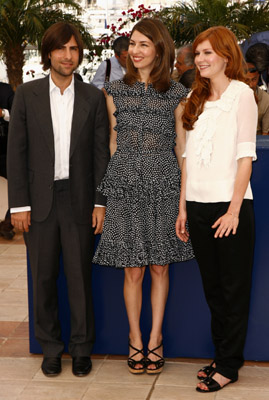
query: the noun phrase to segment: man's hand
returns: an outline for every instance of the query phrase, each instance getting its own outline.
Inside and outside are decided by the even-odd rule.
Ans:
[[[29,227],[31,224],[31,212],[29,211],[25,211],[21,212],[11,213],[11,223],[15,228],[24,232],[28,232],[29,231]]]
[[[105,215],[106,209],[106,207],[94,207],[92,215],[92,227],[95,228],[94,234],[98,234],[102,233]]]

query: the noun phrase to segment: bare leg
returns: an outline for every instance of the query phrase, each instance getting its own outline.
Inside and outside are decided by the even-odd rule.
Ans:
[[[151,265],[150,270],[152,283],[151,284],[151,293],[152,315],[152,328],[148,345],[148,349],[152,349],[160,345],[162,338],[162,328],[163,320],[169,287],[169,266]],[[163,355],[163,349],[161,348],[155,351],[162,357]],[[159,359],[151,353],[150,358],[153,362]],[[155,369],[155,366],[153,364],[148,366],[148,369]]]
[[[145,271],[145,267],[133,267],[131,268],[125,268],[124,291],[124,297],[127,313],[129,324],[129,336],[131,344],[138,349],[142,349],[143,345],[141,336],[140,323],[140,318],[142,303],[142,284],[144,276]],[[140,360],[142,354],[138,355],[133,358],[136,360]],[[136,352],[130,348],[130,356]],[[137,368],[141,368],[141,365],[137,363]]]

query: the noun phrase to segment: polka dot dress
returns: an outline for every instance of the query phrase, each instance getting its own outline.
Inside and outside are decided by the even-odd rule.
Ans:
[[[140,267],[152,264],[162,265],[187,260],[194,257],[190,242],[184,243],[177,238],[175,232],[175,224],[178,212],[180,180],[180,171],[173,150],[175,143],[175,130],[174,111],[182,98],[186,96],[188,92],[181,84],[171,81],[171,85],[168,91],[164,93],[157,92],[150,84],[146,89],[144,83],[138,82],[131,86],[125,84],[122,80],[106,83],[105,87],[108,94],[112,95],[116,108],[115,114],[117,125],[114,129],[117,131],[117,150],[111,159],[105,176],[98,190],[107,196],[107,207],[104,228],[93,261],[97,264],[120,268],[129,267]]]

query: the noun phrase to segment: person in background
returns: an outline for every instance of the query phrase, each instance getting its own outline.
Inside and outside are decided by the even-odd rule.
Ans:
[[[250,46],[246,52],[245,57],[246,62],[252,63],[256,67],[260,74],[260,80],[259,85],[263,85],[266,91],[269,93],[269,46],[265,43],[257,43],[251,46]]]
[[[246,74],[247,82],[254,92],[258,103],[258,116],[257,135],[269,135],[269,94],[263,90],[258,86],[260,75],[255,65],[251,63],[247,63],[247,67]]]
[[[11,85],[1,82],[0,83],[0,176],[1,176],[7,179],[7,174],[6,161],[7,151],[8,129],[11,109],[14,96],[14,92],[12,89]],[[0,222],[0,236],[4,237],[5,239],[10,240],[14,237],[15,233],[13,229],[13,225],[11,223],[10,211],[7,210],[4,220]]]
[[[57,375],[61,372],[61,357],[64,350],[58,313],[58,299],[57,280],[59,272],[61,252],[66,277],[71,316],[70,321],[71,328],[69,344],[69,352],[72,358],[72,371],[75,376],[86,376],[91,370],[91,353],[95,338],[91,283],[91,264],[89,258],[93,252],[94,234],[101,233],[105,212],[106,198],[95,190],[104,176],[109,158],[109,134],[107,113],[103,93],[91,85],[74,78],[74,72],[83,59],[83,44],[80,33],[73,25],[65,22],[58,22],[48,28],[43,37],[41,48],[41,57],[44,71],[50,70],[50,74],[44,78],[25,83],[17,88],[11,115],[8,146],[8,187],[12,221],[16,228],[23,231],[29,257],[33,280],[34,320],[35,336],[43,351],[42,372],[49,377]]]
[[[184,86],[187,88],[191,88],[193,83],[195,79],[195,73],[196,73],[194,68],[192,69],[190,69],[184,72],[182,76],[180,77],[179,82]]]
[[[194,258],[190,242],[184,243],[176,237],[175,226],[178,209],[181,155],[184,146],[179,135],[177,123],[179,119],[178,110],[179,104],[189,91],[180,84],[171,80],[175,52],[173,41],[164,25],[157,19],[145,18],[136,24],[131,32],[127,63],[127,72],[123,79],[107,83],[105,87],[107,94],[107,104],[110,123],[110,141],[111,159],[104,179],[99,187],[102,193],[107,196],[107,209],[103,233],[99,242],[93,261],[97,264],[124,268],[124,296],[129,324],[129,353],[128,364],[130,372],[136,374],[146,372],[150,374],[160,373],[164,367],[162,326],[169,285],[169,264]],[[143,340],[141,336],[140,319],[142,300],[142,285],[146,267],[149,266],[151,278],[152,325],[146,357],[143,352]]]
[[[252,161],[256,159],[256,148],[257,106],[253,92],[244,81],[243,57],[235,36],[228,28],[217,26],[208,29],[197,36],[193,45],[193,49],[197,71],[193,89],[182,109],[182,127],[187,131],[185,152],[183,158],[180,202],[176,228],[177,235],[182,240],[188,241],[190,236],[196,258],[200,269],[205,295],[211,314],[211,325],[212,337],[215,348],[214,362],[198,371],[197,376],[201,381],[195,389],[200,392],[207,393],[219,390],[238,379],[238,372],[244,361],[243,351],[247,331],[255,232],[252,193],[250,182],[252,167]],[[189,232],[185,226],[188,218]]]
[[[173,73],[172,78],[177,81],[179,81],[182,76],[186,71],[191,70],[195,68],[194,61],[194,59],[192,51],[192,44],[188,44],[188,45],[181,46],[177,51],[176,61],[175,65],[176,69],[176,73]]]
[[[129,38],[125,36],[121,36],[116,39],[115,40],[112,47],[116,55],[102,62],[97,70],[95,75],[91,83],[99,89],[103,89],[105,82],[113,81],[121,78],[125,75],[126,71],[126,61],[128,52]]]

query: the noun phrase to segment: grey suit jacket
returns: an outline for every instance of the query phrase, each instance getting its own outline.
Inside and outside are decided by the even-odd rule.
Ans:
[[[49,88],[49,77],[25,83],[17,88],[13,104],[9,129],[8,158],[8,178],[9,204],[10,208],[31,205],[31,215],[32,219],[39,222],[46,219],[51,209],[53,197],[54,169],[54,139],[50,107]],[[69,166],[69,175],[72,205],[75,218],[80,223],[88,223],[94,203],[105,205],[105,198],[95,190],[104,176],[109,159],[109,134],[107,112],[103,93],[91,85],[75,80],[75,91],[74,108],[71,135]]]

